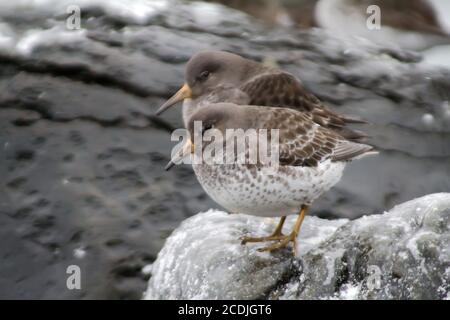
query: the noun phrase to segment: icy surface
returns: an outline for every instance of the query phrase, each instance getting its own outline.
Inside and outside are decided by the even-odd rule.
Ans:
[[[67,7],[72,6],[78,6],[84,10],[86,9],[97,8],[102,10],[110,16],[120,18],[125,22],[131,23],[142,24],[146,23],[152,17],[168,7],[168,0],[134,0],[132,1],[126,0],[47,0],[17,0],[13,1],[2,1],[0,4],[0,12],[10,12],[14,10],[31,10],[35,11],[39,10],[48,13],[60,14],[66,11]]]
[[[424,62],[428,64],[438,66],[442,66],[450,69],[450,45],[446,45],[448,46],[440,46],[434,47],[425,51],[423,54],[424,54]]]
[[[265,235],[272,231],[276,224],[276,220],[255,217],[238,214],[230,215],[224,212],[211,210],[187,219],[168,239],[152,268],[152,273],[145,299],[356,299],[447,299],[450,289],[450,193],[440,193],[422,197],[397,206],[387,213],[352,220],[327,220],[314,217],[306,217],[298,242],[299,246],[296,259],[292,257],[289,249],[271,254],[255,251],[261,244],[242,246],[238,238],[246,234]],[[292,227],[295,217],[290,216],[285,230]]]

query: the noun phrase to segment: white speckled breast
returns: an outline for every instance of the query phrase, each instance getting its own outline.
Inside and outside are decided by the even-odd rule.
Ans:
[[[241,213],[259,216],[274,217],[298,213],[302,204],[310,204],[322,194],[328,190],[340,180],[345,166],[345,162],[333,162],[326,160],[315,167],[288,166],[270,167],[257,167],[253,165],[228,164],[224,165],[210,165],[206,164],[192,165],[200,183],[211,198],[232,213]]]

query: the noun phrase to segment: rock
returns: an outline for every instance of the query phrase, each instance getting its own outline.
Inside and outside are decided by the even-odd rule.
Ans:
[[[319,30],[302,31],[263,25],[243,13],[215,4],[181,2],[169,0],[151,1],[137,0],[125,10],[114,2],[105,0],[22,0],[0,2],[0,190],[0,259],[0,298],[123,298],[140,298],[148,280],[141,268],[154,261],[166,238],[186,217],[218,206],[209,199],[199,185],[190,167],[176,167],[167,173],[162,170],[169,158],[171,147],[170,134],[172,129],[181,126],[180,110],[175,108],[159,119],[152,114],[156,108],[182,84],[184,63],[195,52],[206,49],[229,50],[256,60],[273,59],[281,67],[300,77],[307,87],[337,111],[362,116],[374,124],[362,128],[374,137],[370,140],[380,151],[380,156],[351,164],[340,184],[316,203],[311,213],[325,217],[353,217],[379,212],[396,204],[429,193],[448,191],[450,187],[450,108],[450,71],[423,64],[420,55],[407,51],[390,50],[363,42],[342,40]],[[66,268],[74,263],[82,269],[82,290],[66,290]],[[67,5],[81,5],[81,30],[70,30],[66,28]]]
[[[265,235],[272,231],[276,224],[272,220],[238,214],[232,215],[213,210],[198,214],[184,221],[167,240],[156,261],[152,266],[152,274],[145,298],[150,299],[450,299],[450,193],[439,193],[425,196],[402,204],[383,214],[367,216],[351,221],[345,219],[329,220],[306,216],[298,241],[297,257],[293,258],[289,249],[269,254],[255,251],[262,244],[241,245],[238,238],[246,234]],[[296,217],[291,216],[287,222],[290,229]]]

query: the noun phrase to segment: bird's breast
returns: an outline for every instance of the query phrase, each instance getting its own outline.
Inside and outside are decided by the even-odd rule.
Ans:
[[[201,185],[211,198],[229,211],[260,216],[281,216],[296,213],[302,204],[310,204],[322,194],[328,190],[340,180],[346,163],[326,161],[314,168],[295,166],[263,167],[258,167],[254,165],[243,165],[235,164],[213,165],[205,164],[193,165],[194,170]]]

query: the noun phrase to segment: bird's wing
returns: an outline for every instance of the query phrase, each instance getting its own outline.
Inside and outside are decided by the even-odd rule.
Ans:
[[[275,108],[269,112],[269,116],[264,121],[263,126],[268,129],[279,128],[279,161],[281,165],[304,166],[316,167],[319,163],[328,159],[335,161],[348,161],[370,152],[373,151],[373,147],[363,144],[350,141],[344,138],[335,132],[319,125],[313,121],[311,114],[287,109]]]
[[[349,123],[367,123],[357,118],[338,114],[329,109],[316,97],[305,89],[298,79],[286,72],[268,72],[257,76],[244,83],[239,89],[248,95],[250,105],[290,108],[299,111],[311,113],[313,121],[322,126],[335,130],[348,139],[358,141],[366,136],[360,132],[344,127]]]

